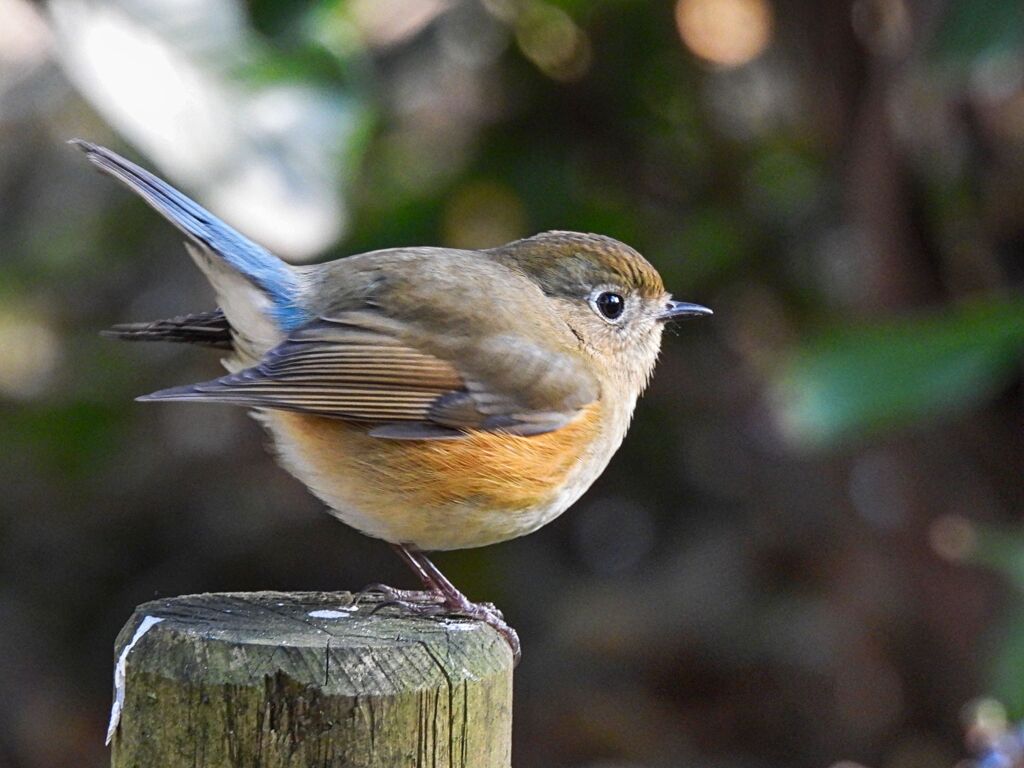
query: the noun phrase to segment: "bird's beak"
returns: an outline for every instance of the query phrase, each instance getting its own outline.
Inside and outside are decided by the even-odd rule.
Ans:
[[[656,318],[661,321],[668,321],[685,316],[704,316],[713,314],[713,310],[698,304],[671,300],[666,303],[664,310]]]

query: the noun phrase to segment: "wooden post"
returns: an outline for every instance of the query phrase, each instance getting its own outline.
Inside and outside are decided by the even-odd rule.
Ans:
[[[419,766],[510,768],[512,657],[506,641],[490,627],[470,620],[417,617],[390,605],[371,615],[372,603],[355,605],[349,593],[261,593],[193,595],[154,601],[139,606],[116,640],[115,702],[111,725],[113,768],[235,768],[401,768]]]

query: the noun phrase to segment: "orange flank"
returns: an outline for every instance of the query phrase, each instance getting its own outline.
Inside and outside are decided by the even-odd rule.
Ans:
[[[565,427],[545,434],[523,437],[497,432],[473,431],[462,439],[413,441],[371,438],[365,425],[305,414],[281,411],[267,412],[264,417],[279,437],[277,445],[286,448],[281,459],[347,522],[369,534],[393,541],[422,543],[423,549],[481,545],[521,535],[537,528],[539,509],[554,503],[602,430],[600,403],[592,403]],[[435,539],[445,545],[429,546]]]

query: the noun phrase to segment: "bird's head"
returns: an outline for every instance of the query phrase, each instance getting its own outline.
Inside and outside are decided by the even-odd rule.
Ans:
[[[490,251],[496,258],[522,272],[537,284],[556,312],[570,328],[584,349],[598,363],[600,376],[630,383],[637,394],[643,389],[654,367],[659,351],[662,332],[666,322],[684,316],[712,314],[703,306],[673,300],[656,269],[634,249],[614,239],[600,235],[553,231],[513,242]]]

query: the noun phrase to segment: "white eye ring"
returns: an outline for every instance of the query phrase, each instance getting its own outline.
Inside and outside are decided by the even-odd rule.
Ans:
[[[604,286],[593,290],[589,298],[588,302],[595,313],[605,321],[611,324],[617,324],[623,320],[627,306],[627,300],[625,292],[612,286]]]

